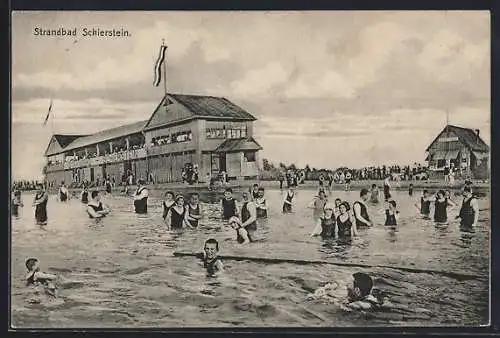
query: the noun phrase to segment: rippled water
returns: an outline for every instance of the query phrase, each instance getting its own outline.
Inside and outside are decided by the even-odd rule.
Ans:
[[[422,326],[487,324],[489,308],[489,197],[480,199],[479,226],[473,235],[461,234],[455,220],[446,228],[437,228],[432,222],[420,219],[409,196],[402,192],[394,192],[401,215],[397,230],[392,230],[383,226],[383,215],[379,214],[381,206],[370,206],[370,212],[377,225],[367,230],[361,230],[350,246],[308,237],[314,226],[313,211],[306,208],[315,193],[311,189],[297,192],[293,214],[281,215],[283,194],[278,190],[270,190],[265,193],[270,204],[269,221],[259,223],[258,237],[263,240],[243,247],[236,243],[234,231],[218,219],[217,205],[203,203],[204,218],[199,229],[178,234],[165,231],[161,217],[161,200],[150,197],[149,216],[134,215],[131,199],[120,196],[105,196],[102,200],[112,208],[112,213],[98,226],[87,216],[83,205],[76,198],[63,205],[51,197],[48,206],[49,224],[42,229],[34,224],[33,209],[27,205],[32,196],[24,195],[25,204],[20,217],[12,221],[12,265],[11,284],[12,326],[17,327],[204,327],[243,326],[258,327],[418,325]],[[387,268],[356,268],[322,264],[300,265],[287,263],[267,264],[248,261],[224,261],[228,273],[216,278],[207,278],[203,269],[195,258],[171,256],[174,251],[200,251],[204,241],[211,236],[221,243],[221,254],[336,261],[381,265],[402,266],[476,274],[480,278],[462,281],[436,274],[411,273]],[[337,304],[321,300],[309,300],[308,295],[321,286],[333,280],[343,287],[356,271],[368,272],[383,286],[391,302],[413,309],[414,313],[394,310],[382,313],[343,313]],[[32,304],[33,290],[24,284],[25,259],[32,256],[40,258],[42,271],[59,274],[59,297],[54,300],[47,298],[38,304]],[[359,192],[332,192],[331,201],[336,197],[354,202]],[[215,195],[204,195],[203,201],[215,200]],[[449,219],[455,219],[456,211],[449,211]]]

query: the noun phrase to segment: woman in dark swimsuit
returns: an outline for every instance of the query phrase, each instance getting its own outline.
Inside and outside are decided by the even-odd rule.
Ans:
[[[292,211],[292,202],[295,194],[294,190],[294,186],[290,186],[290,187],[287,193],[283,206],[283,213],[291,213]]]
[[[168,229],[174,229],[179,230],[183,228],[186,211],[186,207],[184,205],[184,198],[182,195],[178,195],[175,200],[175,204],[169,210],[166,217],[166,221]]]
[[[454,206],[454,205],[450,200],[445,197],[445,193],[443,190],[439,190],[436,196],[434,203],[434,220],[436,223],[443,224],[447,222],[447,207],[450,206]]]
[[[35,215],[36,223],[39,225],[46,225],[48,217],[47,216],[47,209],[48,195],[43,186],[44,185],[40,185],[39,184],[37,193],[35,195],[33,204],[35,207]]]
[[[316,226],[311,235],[311,236],[321,235],[322,239],[335,238],[336,236],[335,232],[336,222],[334,211],[335,208],[333,204],[329,203],[326,203],[324,209],[324,215],[320,217]]]
[[[170,208],[175,204],[175,200],[174,198],[175,196],[173,192],[169,191],[168,190],[165,194],[165,198],[163,202],[162,203],[163,209],[163,213],[162,217],[165,221]]]
[[[354,218],[351,212],[350,213],[350,208],[349,203],[345,201],[341,203],[339,208],[340,214],[337,218],[336,222],[337,226],[337,234],[339,239],[349,239],[357,235],[355,226],[353,226],[354,222]]]

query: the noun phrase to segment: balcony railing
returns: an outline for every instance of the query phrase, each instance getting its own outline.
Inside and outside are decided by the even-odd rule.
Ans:
[[[63,164],[52,164],[47,166],[47,172],[66,169],[72,169],[91,166],[95,166],[112,163],[121,162],[128,160],[132,160],[144,158],[147,156],[146,149],[142,148],[138,149],[109,154],[101,156],[88,159],[82,159],[74,161],[68,161]]]

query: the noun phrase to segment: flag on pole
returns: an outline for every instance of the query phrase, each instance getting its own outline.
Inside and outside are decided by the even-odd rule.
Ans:
[[[43,125],[45,126],[48,120],[52,109],[52,105],[53,103],[52,99],[51,99],[47,114],[44,121]]]
[[[167,47],[168,46],[162,45],[160,49],[160,52],[157,60],[155,66],[155,74],[154,85],[156,88],[160,84],[162,80],[161,67],[163,65],[165,58],[165,54]]]

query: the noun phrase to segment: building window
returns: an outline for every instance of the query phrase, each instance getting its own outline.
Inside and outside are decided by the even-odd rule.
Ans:
[[[437,168],[441,168],[445,167],[446,163],[446,160],[444,159],[441,159],[437,160]]]
[[[256,160],[256,153],[254,152],[245,152],[244,155],[247,162],[255,162]]]
[[[228,128],[229,129],[223,128],[210,128],[206,129],[206,135],[207,139],[223,139],[227,138],[232,139],[246,138],[247,136],[247,127],[244,125],[240,126],[236,126]]]

